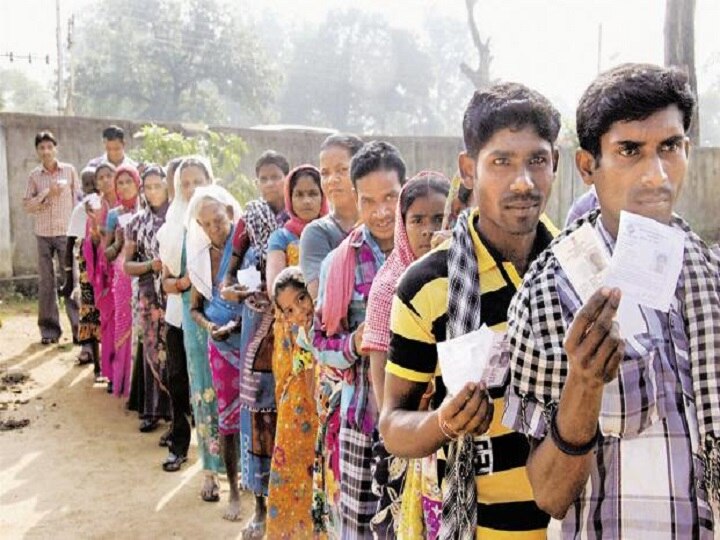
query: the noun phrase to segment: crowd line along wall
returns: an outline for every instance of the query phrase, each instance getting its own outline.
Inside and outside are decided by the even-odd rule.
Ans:
[[[80,117],[46,116],[12,113],[0,113],[0,278],[36,275],[37,252],[31,217],[25,214],[22,207],[28,172],[37,165],[33,136],[40,130],[50,129],[59,140],[59,159],[73,164],[79,172],[86,163],[103,152],[101,131],[112,123],[125,128],[127,149],[138,143],[131,137],[145,123],[130,121]],[[678,209],[701,235],[712,242],[717,241],[720,231],[720,148],[698,148],[692,152],[690,168]],[[266,149],[271,148],[285,154],[293,165],[306,162],[317,163],[318,149],[326,134],[310,131],[277,131],[212,127],[218,131],[236,133],[246,141],[249,151],[243,160],[239,172],[253,178],[255,158]],[[437,170],[451,177],[456,171],[458,154],[463,148],[461,139],[450,137],[392,137],[374,136],[365,139],[384,139],[396,145],[405,159],[410,176],[421,170]],[[557,176],[546,212],[556,224],[561,225],[573,200],[585,190],[574,165],[574,150],[562,147]],[[170,130],[186,131],[181,124],[162,124]]]

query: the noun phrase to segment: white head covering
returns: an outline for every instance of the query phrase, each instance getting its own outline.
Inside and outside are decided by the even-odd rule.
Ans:
[[[199,161],[203,165],[208,173],[211,185],[215,182],[211,165],[205,157],[198,155],[186,156],[175,170],[173,181],[175,190],[175,196],[168,209],[165,223],[158,231],[157,236],[159,243],[159,252],[160,258],[174,276],[180,276],[181,272],[182,249],[185,230],[185,218],[189,202],[183,198],[181,187],[181,173],[187,160]]]
[[[187,208],[186,219],[187,237],[186,242],[187,264],[188,275],[195,288],[207,299],[212,299],[212,276],[209,249],[211,244],[210,240],[201,227],[197,222],[198,215],[202,206],[202,202],[207,199],[215,200],[225,206],[230,206],[233,211],[233,223],[241,217],[242,209],[237,200],[226,190],[218,185],[197,187]]]

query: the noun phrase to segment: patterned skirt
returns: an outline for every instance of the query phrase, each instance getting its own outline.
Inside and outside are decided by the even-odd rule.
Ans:
[[[341,516],[341,537],[345,540],[372,538],[370,523],[377,511],[378,505],[378,498],[372,491],[372,481],[373,445],[377,438],[377,432],[370,435],[364,433],[349,425],[346,418],[343,418],[340,433],[340,460],[341,482],[340,510]]]
[[[81,344],[90,343],[101,340],[101,330],[100,313],[95,304],[94,290],[88,275],[86,262],[81,245],[78,251],[77,259],[79,272],[79,288],[80,292],[79,313],[78,338]]]

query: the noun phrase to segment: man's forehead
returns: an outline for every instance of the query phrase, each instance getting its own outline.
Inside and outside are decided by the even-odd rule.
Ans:
[[[519,129],[507,128],[501,129],[494,133],[490,139],[484,144],[480,150],[480,155],[498,154],[511,155],[523,152],[529,152],[533,153],[543,151],[550,151],[552,147],[551,143],[539,135],[533,126],[526,126]]]
[[[685,134],[682,113],[675,104],[655,112],[643,119],[625,121],[621,120],[613,123],[603,137],[611,144],[615,144],[625,141],[636,141],[640,142],[653,138],[663,140],[670,137]]]

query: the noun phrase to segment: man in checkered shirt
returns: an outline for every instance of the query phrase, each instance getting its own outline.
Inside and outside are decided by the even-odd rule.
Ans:
[[[42,344],[57,343],[62,333],[59,320],[57,301],[57,279],[53,261],[57,257],[58,265],[65,265],[66,235],[72,211],[81,191],[77,174],[73,165],[57,161],[57,140],[50,131],[42,131],[35,136],[35,149],[41,164],[30,172],[23,204],[26,212],[33,215],[35,219],[34,228],[38,246],[39,304],[38,325],[40,330]],[[78,307],[74,301],[68,296],[65,300],[66,311],[73,329],[73,340],[77,339]],[[60,276],[66,275],[60,266]]]
[[[713,518],[709,500],[718,493],[718,369],[717,364],[720,260],[672,211],[686,175],[689,150],[687,134],[696,104],[684,72],[650,65],[626,64],[599,75],[582,96],[576,115],[580,145],[575,161],[586,184],[595,187],[600,206],[572,223],[554,242],[589,222],[612,254],[622,211],[631,212],[680,229],[685,233],[684,264],[669,313],[639,306],[647,331],[622,339],[615,319],[621,296],[620,289],[601,288],[583,305],[550,248],[538,258],[512,302],[508,315],[511,379],[502,423],[529,436],[532,447],[526,470],[538,505],[557,519],[564,538],[713,538]],[[654,261],[647,261],[648,272],[652,272]]]

